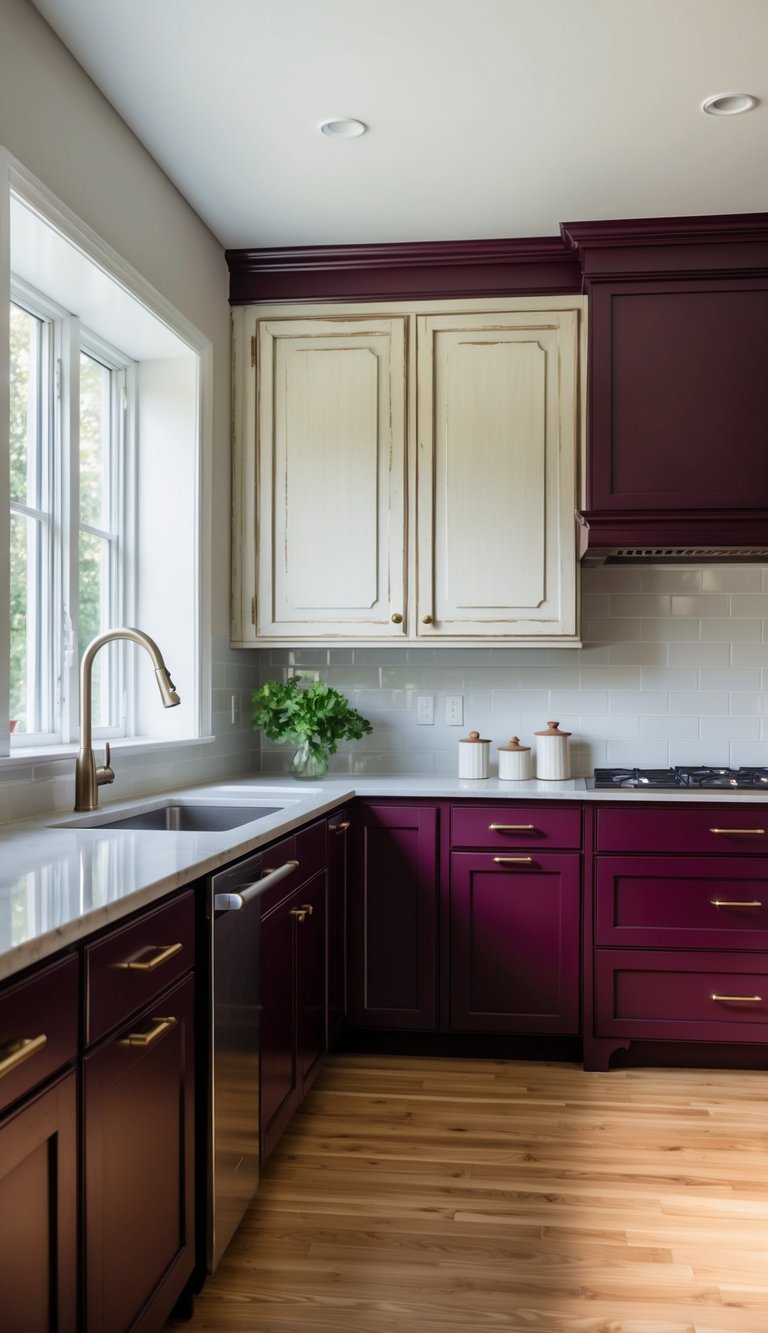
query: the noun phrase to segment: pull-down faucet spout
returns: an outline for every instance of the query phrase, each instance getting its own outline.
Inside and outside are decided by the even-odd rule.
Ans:
[[[123,639],[133,641],[146,649],[153,661],[156,678],[164,707],[173,707],[181,703],[158,646],[148,635],[133,627],[122,627],[109,630],[94,638],[85,649],[81,664],[80,707],[81,739],[76,765],[75,811],[90,811],[98,808],[98,786],[113,782],[115,774],[110,765],[110,745],[106,743],[104,765],[97,766],[92,746],[92,663],[100,648],[111,641]]]

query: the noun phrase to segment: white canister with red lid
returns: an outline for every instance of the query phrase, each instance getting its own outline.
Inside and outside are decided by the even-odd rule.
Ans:
[[[490,743],[489,739],[482,739],[477,731],[471,731],[467,737],[459,740],[459,751],[458,774],[459,778],[472,780],[487,779],[490,773],[490,761],[489,757]]]
[[[535,733],[536,747],[536,777],[542,780],[563,780],[570,778],[570,769],[568,743],[571,733],[560,731],[558,721],[549,721],[546,729]]]
[[[515,781],[531,779],[531,748],[520,743],[519,738],[515,736],[511,738],[508,745],[498,747],[499,757],[499,779]]]

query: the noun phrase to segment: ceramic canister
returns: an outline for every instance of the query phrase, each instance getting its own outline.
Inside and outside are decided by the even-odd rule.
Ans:
[[[459,740],[459,751],[458,774],[459,778],[470,779],[488,779],[490,771],[490,762],[489,758],[490,744],[489,739],[482,739],[477,731],[471,731],[467,737]]]
[[[498,775],[500,780],[528,780],[531,776],[531,748],[520,744],[519,738],[515,736],[511,738],[508,745],[498,747],[499,757],[499,770]]]
[[[570,777],[568,742],[571,733],[560,731],[558,721],[549,721],[546,729],[535,733],[536,743],[536,777],[543,780],[563,780]]]

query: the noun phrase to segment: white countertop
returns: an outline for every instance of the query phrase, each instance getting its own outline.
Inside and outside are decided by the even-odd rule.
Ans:
[[[201,833],[70,827],[73,820],[92,817],[61,813],[5,826],[0,833],[0,980],[18,972],[111,923],[359,796],[433,799],[474,798],[486,801],[571,800],[593,802],[766,803],[762,793],[594,791],[587,788],[587,780],[506,782],[494,778],[483,780],[383,776],[324,780],[307,785],[292,778],[242,778],[158,794],[138,800],[105,804],[92,818],[106,820],[152,808],[170,798],[210,803],[280,805],[278,812],[226,831]]]

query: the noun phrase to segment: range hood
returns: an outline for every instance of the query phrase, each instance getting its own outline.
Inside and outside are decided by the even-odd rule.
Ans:
[[[722,511],[716,510],[654,512],[585,510],[576,513],[579,558],[584,566],[621,562],[648,563],[768,563],[768,514],[763,510]]]

